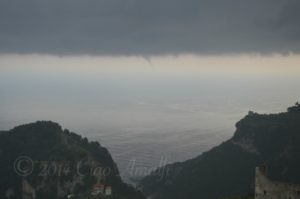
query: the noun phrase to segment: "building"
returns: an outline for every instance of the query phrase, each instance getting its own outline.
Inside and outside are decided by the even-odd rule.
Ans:
[[[255,199],[300,199],[300,185],[296,185],[287,183],[272,181],[266,176],[266,167],[258,167],[256,168],[255,179]]]
[[[67,197],[68,199],[75,198],[75,195],[71,194],[70,193]]]
[[[100,183],[96,183],[93,187],[91,194],[91,195],[95,196],[100,194],[104,194],[104,188],[105,188],[103,184]]]
[[[112,190],[111,186],[106,186],[105,191],[105,195],[107,196],[111,196],[112,194]]]

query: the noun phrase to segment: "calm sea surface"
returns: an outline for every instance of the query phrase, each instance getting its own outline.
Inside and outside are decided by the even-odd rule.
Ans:
[[[170,75],[132,75],[110,76],[98,74],[94,75],[77,76],[62,74],[31,73],[8,72],[0,74],[0,126],[3,131],[18,125],[39,120],[52,120],[73,131],[94,140],[98,140],[101,144],[109,149],[120,169],[123,178],[129,182],[130,178],[139,178],[139,175],[134,175],[134,169],[143,169],[147,172],[154,168],[163,164],[190,159],[215,146],[231,137],[235,130],[235,123],[242,118],[251,110],[261,113],[280,112],[300,99],[300,78],[292,77],[247,76],[223,75],[209,76],[200,74]]]

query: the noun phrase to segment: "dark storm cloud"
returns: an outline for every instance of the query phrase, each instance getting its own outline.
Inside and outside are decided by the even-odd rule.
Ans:
[[[298,53],[300,49],[300,0],[295,0],[0,0],[0,53],[43,53],[63,55],[70,54],[139,55],[173,54],[184,53],[209,54],[238,53],[282,53],[293,52]]]

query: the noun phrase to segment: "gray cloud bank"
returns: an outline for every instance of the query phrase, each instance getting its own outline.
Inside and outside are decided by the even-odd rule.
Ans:
[[[300,52],[300,0],[294,0],[0,0],[0,53],[34,53],[64,55],[85,54],[98,55],[154,55],[187,53],[204,54],[249,53],[277,53]]]

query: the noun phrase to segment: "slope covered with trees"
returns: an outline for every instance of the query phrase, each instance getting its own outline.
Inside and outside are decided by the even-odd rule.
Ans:
[[[91,142],[86,138],[80,136],[67,130],[63,130],[61,126],[56,123],[44,121],[28,124],[16,127],[9,131],[0,131],[0,198],[7,198],[7,197],[19,199],[22,194],[22,182],[26,181],[34,189],[37,199],[48,199],[65,198],[69,195],[88,197],[94,185],[98,182],[106,185],[112,187],[113,192],[112,197],[116,199],[144,199],[143,195],[138,191],[121,181],[117,167],[107,149],[103,147],[97,142]]]
[[[168,165],[169,173],[165,178],[161,179],[156,175],[150,175],[144,178],[140,183],[140,187],[146,196],[150,196],[154,199],[180,199],[184,198],[195,199],[203,198],[205,199],[228,198],[234,196],[251,195],[254,191],[254,177],[255,167],[264,164],[268,166],[268,174],[271,179],[300,184],[300,107],[297,103],[295,106],[288,108],[287,112],[276,114],[259,114],[251,112],[236,124],[236,131],[233,137],[227,141],[195,158],[184,162]]]

